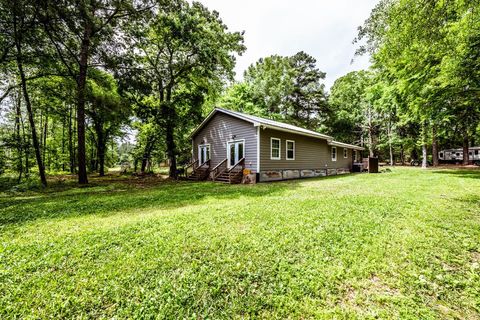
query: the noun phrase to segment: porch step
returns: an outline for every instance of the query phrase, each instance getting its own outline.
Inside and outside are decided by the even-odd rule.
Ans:
[[[237,175],[234,177],[232,177],[232,181],[230,181],[229,177],[229,173],[223,172],[225,173],[222,173],[218,176],[215,179],[216,182],[230,183],[235,184],[241,183],[242,177],[241,175]]]
[[[198,169],[194,172],[190,174],[187,178],[189,180],[195,181],[199,181],[207,179],[209,174],[209,169],[204,168],[206,169],[200,168],[202,169]]]

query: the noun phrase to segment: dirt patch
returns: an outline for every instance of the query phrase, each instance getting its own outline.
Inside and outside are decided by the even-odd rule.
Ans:
[[[365,313],[365,310],[369,310],[368,306],[376,303],[377,297],[394,296],[399,296],[400,294],[399,290],[388,285],[382,279],[375,275],[372,276],[372,277],[363,281],[357,289],[352,286],[348,286],[343,290],[344,292],[342,299],[340,301],[340,306],[345,309],[349,309],[353,310],[359,314]]]
[[[475,263],[480,264],[480,252],[475,251],[471,253],[472,258],[472,262]]]

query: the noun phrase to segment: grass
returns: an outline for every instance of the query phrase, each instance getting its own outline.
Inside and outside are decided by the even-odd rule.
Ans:
[[[341,318],[480,319],[480,170],[423,170],[415,168],[396,168],[391,172],[374,175],[360,174],[255,185],[226,185],[210,183],[167,182],[152,178],[141,180],[122,178],[93,179],[91,187],[75,188],[73,182],[60,182],[45,191],[16,193],[4,192],[0,197],[0,318]]]

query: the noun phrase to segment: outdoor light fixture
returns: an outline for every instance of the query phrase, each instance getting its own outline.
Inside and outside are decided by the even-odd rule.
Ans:
[[[236,135],[232,135],[231,139],[234,140],[236,137]]]

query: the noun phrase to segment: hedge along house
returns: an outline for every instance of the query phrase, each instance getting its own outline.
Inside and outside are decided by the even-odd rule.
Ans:
[[[339,174],[350,172],[354,161],[361,159],[359,151],[364,150],[362,147],[334,141],[332,137],[320,133],[295,126],[226,109],[215,108],[191,135],[193,148],[192,157],[192,163],[185,169],[194,168],[189,178],[193,180],[200,180],[209,178],[215,181],[234,183],[250,181],[268,181]]]

